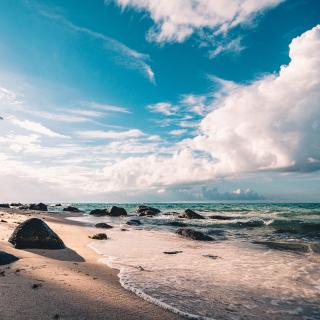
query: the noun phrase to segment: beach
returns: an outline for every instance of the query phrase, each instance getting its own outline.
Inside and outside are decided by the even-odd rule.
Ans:
[[[177,319],[188,318],[205,320],[220,319],[309,320],[320,319],[318,304],[320,298],[319,289],[320,283],[319,204],[217,203],[162,203],[140,206],[136,204],[84,203],[42,206],[49,211],[40,211],[42,204],[35,205],[39,211],[9,208],[0,210],[1,250],[20,258],[17,262],[0,267],[2,319]],[[34,217],[46,223],[64,242],[66,249],[54,250],[30,249],[14,249],[8,240],[14,229],[24,221]],[[97,227],[98,222],[105,224],[106,228]]]
[[[92,228],[92,231],[80,224],[66,219],[62,216],[43,213],[10,209],[0,209],[0,219],[8,222],[0,222],[0,230],[1,240],[0,245],[1,251],[5,251],[21,258],[12,264],[0,266],[0,270],[5,272],[0,278],[0,307],[2,320],[23,319],[43,320],[48,319],[161,319],[180,319],[180,317],[142,299],[121,287],[117,275],[118,271],[110,268],[98,261],[100,256],[87,246],[92,240],[87,237],[98,231]],[[68,249],[58,250],[27,249],[23,250],[14,249],[7,240],[19,222],[26,220],[31,217],[42,218],[60,237],[66,245]],[[36,284],[36,288],[32,288]]]

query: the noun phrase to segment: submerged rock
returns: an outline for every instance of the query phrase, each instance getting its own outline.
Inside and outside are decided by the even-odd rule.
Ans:
[[[64,243],[54,231],[43,221],[34,217],[23,222],[18,226],[16,228],[11,236],[8,241],[14,245],[18,249],[30,248],[41,249],[64,249],[65,247]]]
[[[209,217],[210,219],[219,220],[232,220],[235,218],[233,217],[227,216],[217,215],[213,215]]]
[[[140,220],[134,219],[130,219],[132,220],[129,220],[125,223],[128,225],[138,226],[142,224]]]
[[[95,210],[91,210],[89,214],[90,215],[100,216],[104,216],[108,215],[108,209],[93,209]]]
[[[311,250],[310,249],[309,245],[305,243],[293,242],[284,242],[266,241],[254,241],[253,243],[267,246],[267,247],[272,249],[288,251],[303,252],[308,252]]]
[[[30,204],[28,209],[31,210],[44,211],[48,211],[47,206],[47,205],[43,203],[39,203],[37,204]]]
[[[114,228],[112,226],[106,223],[99,223],[95,224],[96,229],[97,228],[102,228],[107,229]]]
[[[197,213],[190,209],[186,209],[183,213],[179,215],[179,218],[194,219],[204,219],[206,218],[201,215]]]
[[[186,227],[187,225],[186,223],[178,221],[169,221],[167,224],[167,225],[175,227]]]
[[[7,253],[3,251],[0,251],[0,265],[4,265],[12,263],[18,260],[20,259],[15,256],[11,254]]]
[[[81,212],[81,210],[77,208],[72,206],[67,206],[69,207],[63,208],[63,211],[72,212]]]
[[[199,231],[189,228],[178,228],[180,229],[176,230],[176,234],[194,240],[206,241],[210,241],[214,239],[213,238]]]
[[[104,240],[108,239],[107,235],[104,233],[100,233],[96,234],[92,235],[94,236],[90,236],[91,239],[98,240]]]
[[[0,208],[10,208],[10,205],[7,203],[1,203],[0,206]]]
[[[156,215],[160,213],[161,211],[159,209],[148,206],[142,205],[136,209],[136,214],[137,212],[138,216],[146,216],[151,217]]]
[[[112,206],[112,207],[109,212],[109,215],[112,216],[127,216],[127,212],[124,208],[115,206]]]

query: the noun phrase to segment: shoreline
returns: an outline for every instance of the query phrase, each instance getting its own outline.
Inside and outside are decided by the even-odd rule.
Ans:
[[[80,223],[67,219],[67,217],[79,215],[61,215],[39,212],[0,208],[0,218],[6,222],[0,222],[0,250],[10,253],[21,259],[16,262],[8,265],[0,266],[0,270],[5,272],[1,278],[0,287],[1,297],[0,301],[1,319],[5,320],[14,319],[138,319],[170,319],[175,320],[184,318],[143,299],[134,293],[123,288],[119,282],[118,271],[107,266],[99,261],[101,256],[88,246],[91,241],[87,236],[100,231],[96,228],[90,228]],[[43,219],[59,236],[65,242],[67,249],[59,250],[48,250],[36,249],[18,250],[13,248],[7,241],[17,224],[32,217],[37,217]],[[32,289],[33,284],[37,284],[37,289]]]

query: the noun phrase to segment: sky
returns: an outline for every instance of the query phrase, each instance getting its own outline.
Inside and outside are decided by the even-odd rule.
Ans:
[[[0,3],[0,201],[119,202],[215,201],[242,200],[319,202],[320,195],[320,2],[315,0],[92,0],[11,0]]]

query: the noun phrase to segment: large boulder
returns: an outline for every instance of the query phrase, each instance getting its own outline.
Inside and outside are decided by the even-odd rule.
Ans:
[[[213,240],[213,238],[199,231],[189,228],[180,228],[176,230],[176,234],[177,234],[186,238],[193,239],[191,240],[209,241]]]
[[[179,218],[194,219],[206,219],[203,216],[197,213],[190,209],[186,209],[183,213],[179,215]]]
[[[123,208],[115,206],[111,206],[113,207],[109,210],[109,215],[112,216],[127,216],[127,211]]]
[[[18,249],[30,248],[41,249],[62,249],[66,247],[63,242],[59,237],[45,222],[40,219],[36,218],[31,218],[18,225],[11,236],[8,241],[14,245]]]
[[[138,216],[147,216],[151,217],[156,215],[160,213],[161,211],[159,209],[148,206],[142,205],[140,205],[136,210],[136,214],[137,212]]]
[[[109,211],[108,213],[108,209],[93,209],[95,210],[91,210],[89,214],[89,215],[100,216],[104,216],[108,215]]]
[[[0,265],[4,265],[12,263],[20,259],[15,256],[10,254],[3,251],[0,251]]]
[[[48,211],[47,206],[47,205],[43,203],[39,203],[37,204],[30,204],[28,209],[31,210],[44,211]]]
[[[10,205],[7,203],[1,203],[0,206],[0,208],[10,208]]]
[[[77,212],[75,213],[81,212],[81,210],[77,208],[72,206],[67,206],[69,207],[63,208],[63,211],[72,212]]]

